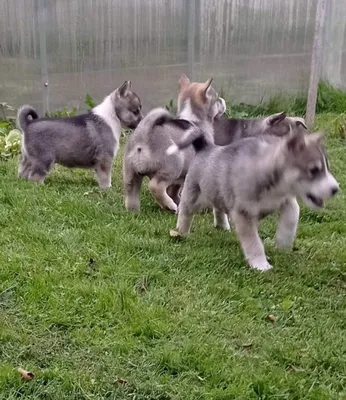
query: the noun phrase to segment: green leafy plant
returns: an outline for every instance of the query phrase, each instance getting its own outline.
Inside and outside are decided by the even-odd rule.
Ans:
[[[60,110],[58,110],[51,112],[47,112],[46,111],[45,116],[52,118],[59,118],[75,116],[77,113],[78,109],[79,108],[75,107],[71,109],[68,109],[68,107],[65,107]]]
[[[256,105],[242,103],[238,104],[231,101],[227,101],[227,109],[226,114],[229,116],[241,118],[250,117],[258,117],[272,114],[284,111],[289,115],[304,116],[306,113],[307,95],[303,93],[293,96],[286,93],[280,93],[271,97],[267,101],[262,101]],[[346,107],[346,93],[344,90],[336,88],[325,82],[319,82],[316,107],[316,113],[333,113],[340,114],[345,113]]]
[[[343,113],[334,120],[334,132],[336,136],[344,139],[345,137],[346,139],[346,113]]]
[[[20,153],[21,141],[21,132],[17,129],[12,129],[8,134],[7,136],[1,136],[0,139],[0,155],[1,159],[7,159],[19,154]]]
[[[17,110],[6,102],[1,102],[0,107],[0,159],[7,159],[19,154],[20,150],[21,136],[21,132],[15,128],[15,114]]]
[[[85,103],[89,108],[90,110],[94,108],[96,105],[96,104],[93,99],[88,93],[85,98]]]
[[[167,105],[165,107],[168,111],[174,114],[176,114],[177,110],[177,107],[174,103],[174,99],[171,99]]]
[[[1,131],[0,140],[0,159],[5,160],[3,159],[8,159],[19,154],[20,153],[21,137],[21,132],[17,129],[11,129],[8,133],[3,130]]]
[[[321,82],[318,87],[318,91],[316,109],[316,113],[341,113],[339,114],[345,113],[346,109],[346,91],[338,88],[333,87],[333,86],[326,82]]]
[[[9,132],[11,130],[15,128],[14,125],[13,121],[1,121],[0,124],[0,136],[6,136]]]
[[[15,116],[13,115],[9,115],[8,112],[13,113],[11,114],[16,114],[17,110],[17,109],[5,102],[0,102],[0,118],[5,121],[11,120],[11,121],[15,120]]]

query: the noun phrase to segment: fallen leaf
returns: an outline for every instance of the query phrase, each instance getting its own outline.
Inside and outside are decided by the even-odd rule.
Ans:
[[[142,277],[140,289],[142,292],[146,292],[147,291],[146,287],[147,283],[146,281],[146,277]]]
[[[124,384],[122,385],[127,384],[127,380],[123,379],[124,378],[119,378],[118,381],[119,384]]]
[[[22,379],[26,381],[29,381],[34,379],[35,377],[33,373],[25,370],[21,368],[18,368],[18,372],[20,373]]]
[[[271,314],[267,316],[267,320],[272,322],[276,322],[277,318],[273,315]]]
[[[292,371],[293,372],[300,373],[298,372],[303,372],[306,370],[297,367],[291,364],[288,366],[288,370]]]

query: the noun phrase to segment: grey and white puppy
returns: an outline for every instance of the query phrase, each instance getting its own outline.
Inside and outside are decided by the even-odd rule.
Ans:
[[[165,153],[169,147],[185,135],[189,136],[189,131],[200,127],[208,137],[213,142],[213,119],[225,112],[225,103],[211,86],[212,78],[204,83],[192,83],[184,74],[179,81],[178,108],[178,116],[174,117],[166,110],[161,108],[155,109],[148,113],[129,138],[125,149],[123,171],[126,210],[139,211],[140,207],[140,189],[144,175],[150,178],[149,189],[160,207],[176,213],[179,200],[179,191],[184,181],[190,164],[196,152],[192,146],[186,148],[182,151],[168,158]]]
[[[191,133],[190,140],[172,146],[167,153],[180,152],[186,145],[193,144],[197,152],[190,167],[182,192],[176,229],[170,232],[172,236],[184,235],[189,233],[193,217],[202,207],[213,206],[215,227],[230,230],[228,218],[232,220],[246,259],[251,267],[263,271],[273,268],[266,259],[264,248],[258,233],[258,223],[261,218],[277,210],[281,213],[276,234],[277,247],[286,248],[291,246],[295,238],[300,211],[297,198],[301,199],[310,209],[318,209],[324,207],[324,201],[337,193],[339,184],[329,171],[327,158],[321,146],[321,133],[305,134],[306,130],[301,125],[300,128],[283,138],[267,135],[243,139],[226,146],[217,146],[209,142],[204,135],[195,131]]]
[[[104,189],[111,187],[111,172],[114,158],[117,154],[121,132],[121,124],[132,129],[136,127],[142,118],[140,98],[134,92],[130,92],[131,82],[127,81],[117,89],[105,98],[102,103],[92,109],[89,113],[67,118],[39,118],[37,112],[29,105],[22,106],[18,112],[17,123],[24,134],[21,147],[21,157],[18,175],[23,178],[42,183],[56,162],[67,167],[73,167],[94,169],[100,187]]]
[[[285,111],[262,118],[243,119],[237,118],[229,118],[222,116],[214,119],[213,128],[214,126],[214,144],[222,146],[227,145],[241,139],[254,136],[254,135],[267,134],[275,136],[282,137],[289,134],[291,128],[294,130],[297,123],[302,125],[307,129],[304,118],[299,117],[287,117]]]

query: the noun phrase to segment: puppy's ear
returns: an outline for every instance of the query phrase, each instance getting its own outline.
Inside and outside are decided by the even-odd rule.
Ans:
[[[213,78],[208,79],[204,84],[203,87],[203,92],[206,98],[208,98],[209,92],[210,88],[211,90],[211,85],[213,81]]]
[[[128,94],[130,90],[131,86],[131,81],[125,81],[116,91],[119,95],[121,97],[127,97]]]
[[[191,83],[190,79],[185,75],[187,74],[182,74],[178,82],[179,87],[179,91],[181,91],[187,89]]]
[[[282,122],[286,117],[286,113],[285,112],[281,112],[281,113],[274,114],[266,118],[268,125],[274,126],[275,125]]]
[[[306,145],[305,138],[303,134],[299,134],[299,133],[290,137],[286,142],[287,147],[288,151],[292,153],[297,154],[301,152],[305,149]]]
[[[319,145],[321,145],[324,137],[325,136],[325,132],[323,131],[318,131],[320,132],[315,132],[310,134],[307,136],[307,140],[310,142],[314,142]]]
[[[305,129],[308,130],[308,128],[304,119],[305,118],[299,117],[290,117],[291,121],[292,120],[296,123],[297,127],[301,126]]]

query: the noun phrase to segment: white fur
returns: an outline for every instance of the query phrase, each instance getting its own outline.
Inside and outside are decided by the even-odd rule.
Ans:
[[[194,132],[196,128],[196,127],[192,122],[192,127],[187,130],[184,134],[181,139],[181,142],[186,142],[184,141],[188,140],[192,132]]]
[[[265,254],[264,247],[259,236],[257,228],[257,221],[253,219],[250,220],[245,217],[236,211],[232,210],[231,214],[237,235],[240,241],[245,257],[252,268],[262,271],[266,271],[272,268],[272,267],[268,262]]]
[[[230,226],[227,214],[223,213],[218,210],[214,208],[213,207],[214,221],[214,226],[219,229],[226,230],[230,230]]]
[[[179,149],[179,147],[175,144],[171,145],[166,151],[166,154],[169,155],[175,154],[178,153]]]
[[[324,201],[331,197],[333,188],[339,190],[339,184],[331,173],[329,172],[325,158],[323,156],[323,166],[325,173],[321,178],[312,182],[304,182],[300,185],[299,190],[299,195],[308,206],[312,209],[317,209],[321,208],[311,201],[306,195],[311,194],[316,197]]]
[[[106,124],[111,128],[112,132],[117,143],[118,143],[120,137],[121,131],[121,125],[120,121],[115,112],[112,97],[116,95],[114,92],[108,96],[104,99],[102,103],[93,108],[92,112],[103,119]]]
[[[219,99],[221,103],[220,109],[219,111],[220,115],[224,114],[227,108],[226,103],[226,102],[223,98],[219,97]]]
[[[193,122],[197,122],[199,121],[198,117],[192,112],[191,102],[189,98],[184,104],[183,110],[179,113],[179,118],[189,120],[187,121]]]
[[[295,238],[298,224],[299,220],[300,208],[296,198],[288,199],[281,208],[280,213],[280,217],[278,226],[276,234],[276,243],[279,248],[290,248]]]

